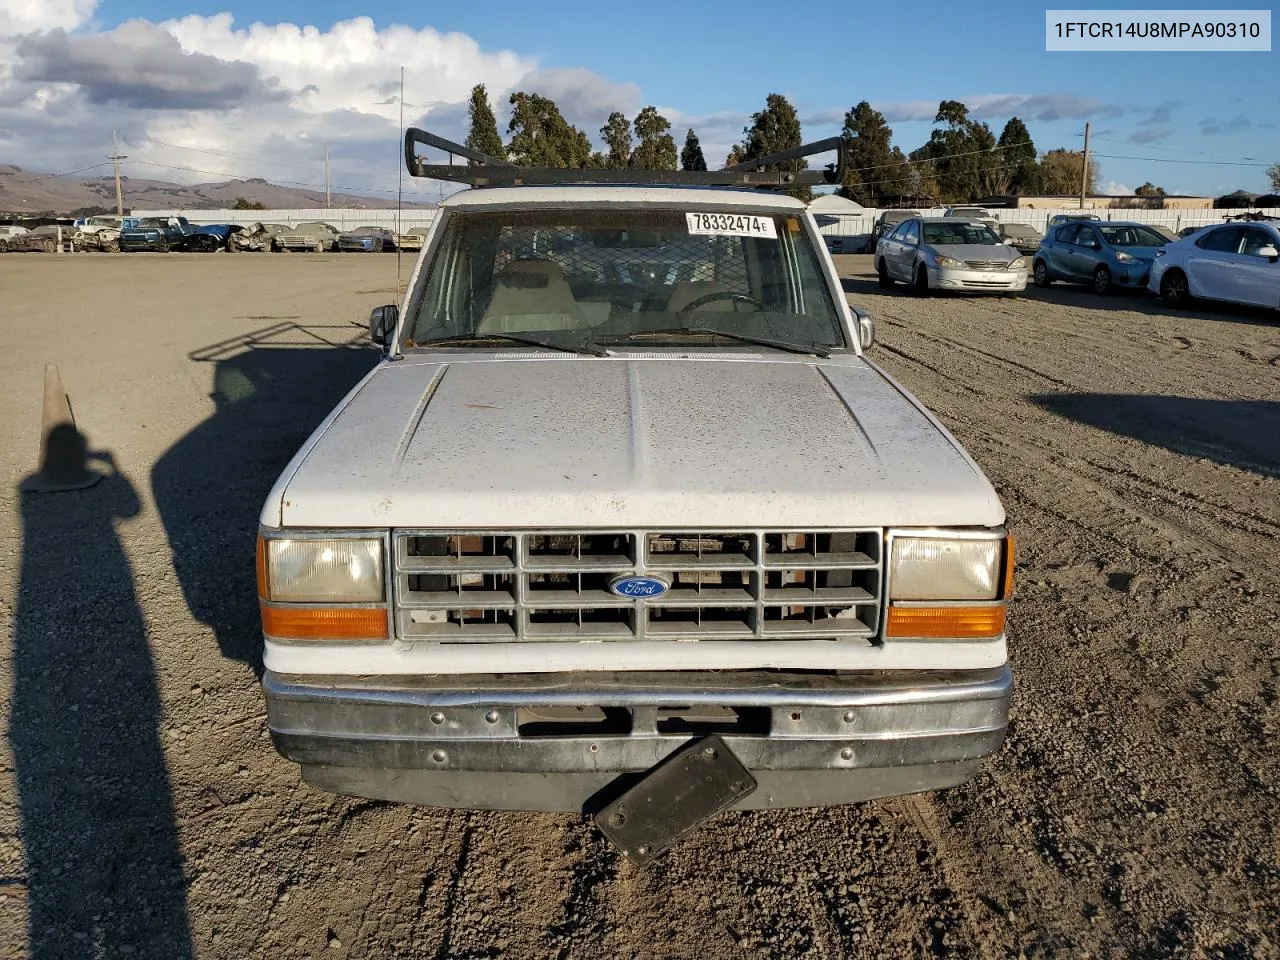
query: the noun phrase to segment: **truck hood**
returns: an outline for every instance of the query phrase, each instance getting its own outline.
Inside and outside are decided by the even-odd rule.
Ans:
[[[463,359],[442,364],[415,358],[383,363],[300,451],[264,510],[263,523],[294,527],[601,528],[687,527],[706,528],[973,525],[1002,524],[1004,512],[988,481],[951,437],[871,365],[856,357],[822,361],[665,358]]]

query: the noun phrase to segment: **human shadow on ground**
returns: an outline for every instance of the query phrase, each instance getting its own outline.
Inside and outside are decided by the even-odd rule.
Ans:
[[[1159,395],[1094,394],[1053,393],[1030,398],[1042,408],[1076,421],[1189,456],[1204,458],[1271,477],[1280,477],[1280,401],[1202,399]]]
[[[149,644],[130,566],[115,525],[139,514],[136,490],[108,452],[88,452],[88,460],[105,468],[103,479],[93,487],[72,492],[19,494],[22,529],[21,568],[15,619],[10,740],[16,768],[29,903],[28,956],[38,960],[131,955],[180,959],[192,955],[186,905],[186,890],[167,770],[157,728],[162,709]],[[68,424],[54,429],[72,432],[83,451],[84,437]]]
[[[351,325],[321,327],[283,323],[194,352],[189,359],[209,369],[216,411],[158,458],[151,475],[152,492],[169,541],[173,564],[192,617],[214,629],[222,656],[248,664],[261,676],[262,640],[257,602],[254,554],[259,515],[270,490],[280,473],[324,418],[377,362],[381,354]]]

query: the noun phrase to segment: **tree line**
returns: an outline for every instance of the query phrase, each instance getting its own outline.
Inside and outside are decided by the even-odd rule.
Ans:
[[[987,123],[973,119],[964,103],[948,99],[940,102],[928,142],[907,153],[893,143],[893,132],[882,113],[863,100],[845,114],[842,131],[849,139],[849,154],[839,194],[866,206],[881,207],[903,202],[960,203],[1009,194],[1075,196],[1081,191],[1084,152],[1059,147],[1040,153],[1022,119],[1011,116],[997,136]],[[510,95],[511,116],[504,143],[484,85],[473,88],[469,108],[470,131],[465,145],[491,156],[525,166],[549,167],[707,170],[707,162],[695,130],[689,128],[678,152],[670,123],[654,106],[646,106],[631,120],[619,111],[611,114],[598,132],[603,149],[595,150],[587,134],[566,120],[553,100],[537,94],[516,91]],[[722,168],[802,145],[801,123],[794,107],[782,94],[768,94],[763,110],[752,114],[741,141],[731,147]],[[1158,207],[1166,194],[1163,188],[1147,181],[1135,192],[1142,202]],[[1088,161],[1086,192],[1097,194],[1100,168],[1092,157]],[[1267,173],[1280,190],[1280,164]],[[804,168],[804,160],[793,162],[792,169]],[[802,187],[795,192],[807,199],[808,191]]]

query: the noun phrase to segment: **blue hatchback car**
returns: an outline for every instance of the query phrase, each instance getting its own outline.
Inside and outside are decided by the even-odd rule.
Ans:
[[[1058,280],[1091,284],[1097,293],[1106,294],[1116,287],[1146,289],[1156,251],[1171,241],[1146,224],[1122,221],[1075,221],[1053,227],[1046,234],[1033,260],[1033,279],[1036,286],[1045,287]]]

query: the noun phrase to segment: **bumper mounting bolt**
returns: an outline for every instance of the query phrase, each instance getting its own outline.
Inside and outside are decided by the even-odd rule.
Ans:
[[[853,759],[853,750],[849,747],[845,747],[839,752],[842,759],[847,761]]]
[[[490,710],[485,715],[485,720],[491,724],[497,723],[499,719],[499,713],[495,710]]]
[[[445,717],[443,713],[439,712],[434,712],[430,718],[432,723],[438,725],[445,723]]]
[[[855,714],[852,710],[844,712],[843,719],[845,723],[852,723],[855,718]]]
[[[441,750],[437,750],[432,753],[432,758],[435,763],[444,763],[447,759],[447,755],[445,751]]]

